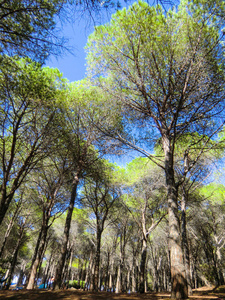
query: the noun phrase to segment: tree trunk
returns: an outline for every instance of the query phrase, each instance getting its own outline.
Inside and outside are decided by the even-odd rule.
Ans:
[[[51,253],[50,257],[48,261],[45,269],[44,276],[43,276],[41,284],[44,284],[44,286],[47,282],[48,277],[50,269],[50,264],[51,266],[53,254]]]
[[[120,293],[122,288],[121,285],[121,260],[118,267],[117,275],[116,286],[116,293]]]
[[[105,273],[104,284],[104,291],[107,291],[109,286],[109,273],[110,257],[110,253],[108,250],[107,255],[107,261]]]
[[[189,296],[193,295],[191,281],[190,270],[190,266],[189,251],[187,238],[186,221],[186,193],[183,185],[181,204],[181,227],[182,241],[182,245],[184,257],[184,262],[186,274],[187,283],[188,287],[188,294]]]
[[[19,240],[18,238],[17,244],[14,251],[11,264],[9,272],[9,277],[8,277],[6,289],[9,289],[13,275],[17,260],[18,253],[21,245],[21,242],[23,237],[25,226],[25,224],[26,220],[22,225],[21,229],[20,227],[20,231]]]
[[[69,207],[67,213],[66,221],[64,229],[63,240],[62,244],[60,257],[59,259],[54,282],[54,289],[60,289],[62,285],[62,275],[63,269],[65,262],[69,237],[70,228],[72,219],[73,210],[77,193],[77,188],[79,181],[78,173],[74,178],[71,195]]]
[[[43,220],[42,229],[42,233],[40,242],[40,246],[37,252],[37,254],[35,260],[32,265],[31,270],[31,272],[28,283],[27,288],[29,290],[34,288],[37,271],[39,265],[44,251],[47,238],[48,228],[48,219],[44,218]]]
[[[99,287],[98,285],[99,283],[99,276],[100,258],[101,238],[102,230],[100,229],[100,225],[98,223],[98,219],[97,221],[97,233],[96,250],[95,258],[94,271],[94,276],[93,285],[94,291],[98,291]]]
[[[17,205],[13,215],[8,225],[7,229],[5,233],[4,239],[1,247],[0,254],[0,259],[3,255],[3,254],[6,242],[9,236],[15,220],[18,214],[18,212],[20,208],[21,204],[21,200],[19,200],[19,203]]]
[[[24,261],[23,263],[20,271],[18,280],[17,285],[20,286],[23,284],[24,274],[25,274],[26,262]]]
[[[219,247],[222,247],[218,245],[218,238],[219,237],[215,236],[216,246],[217,247],[215,255],[216,257],[216,262],[218,273],[219,281],[219,285],[224,285],[223,266],[222,268],[222,264],[223,265],[222,261],[221,248]]]
[[[181,244],[181,239],[180,224],[178,212],[178,189],[175,183],[174,171],[173,162],[173,152],[171,148],[171,144],[170,140],[167,136],[163,136],[162,140],[165,157],[165,172],[166,178],[167,196],[168,206],[169,228],[169,242],[171,265],[171,278],[172,284],[171,299],[188,299],[188,294],[187,283],[184,264],[183,261],[183,254]]]
[[[43,270],[41,269],[45,253],[48,245],[49,239],[48,240],[46,236],[45,246],[44,244],[44,251],[43,249],[42,253],[38,267],[37,279],[38,278],[40,278],[41,277],[41,273],[43,273]],[[44,274],[42,274],[42,276],[43,278]]]
[[[145,277],[146,270],[146,266],[147,250],[147,241],[145,237],[143,237],[142,242],[142,251],[141,255],[140,272],[140,282],[139,291],[140,293],[144,293],[145,291],[145,281],[146,275]]]
[[[9,206],[9,204],[5,204],[4,202],[6,202],[5,198],[7,198],[3,196],[1,202],[2,200],[3,204],[0,204],[0,226],[1,224],[2,223],[4,218]]]
[[[68,269],[68,280],[71,280],[72,268],[73,254],[73,242],[71,246],[70,249],[71,247],[70,251],[70,255]],[[79,282],[80,280],[80,275],[79,277]]]
[[[1,287],[1,289],[5,289],[6,283],[9,275],[10,269],[7,269],[7,270],[4,275],[3,277],[5,278],[3,283]]]
[[[88,290],[90,289],[91,278],[91,274],[93,265],[93,251],[91,251],[90,256],[88,267],[87,272],[86,270],[85,284],[85,288],[83,289]]]
[[[33,266],[38,254],[38,250],[40,245],[43,231],[43,226],[41,226],[41,228],[39,232],[38,238],[36,244],[34,252],[32,259],[31,266],[31,270],[26,281],[27,284],[29,282],[32,270],[32,266]]]
[[[108,288],[110,291],[111,292],[112,292],[113,284],[113,273],[114,261],[113,258],[110,264],[109,271],[109,281]]]

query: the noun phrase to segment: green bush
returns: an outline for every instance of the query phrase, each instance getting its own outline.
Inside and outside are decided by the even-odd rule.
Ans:
[[[74,280],[70,280],[68,286],[68,288],[72,288],[72,287],[76,289],[79,289],[84,287],[85,282],[83,281]]]

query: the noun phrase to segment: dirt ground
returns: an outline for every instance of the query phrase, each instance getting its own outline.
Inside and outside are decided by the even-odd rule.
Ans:
[[[96,293],[77,290],[69,289],[67,290],[52,291],[42,290],[34,290],[30,291],[26,290],[22,290],[16,291],[12,290],[8,291],[0,290],[0,300],[140,300],[144,299],[149,300],[170,300],[170,295],[166,293],[149,293],[141,295],[137,293],[133,294],[117,294],[104,292],[100,292]],[[225,286],[214,290],[211,288],[201,288],[194,291],[194,295],[189,298],[191,300],[220,300],[225,299]]]

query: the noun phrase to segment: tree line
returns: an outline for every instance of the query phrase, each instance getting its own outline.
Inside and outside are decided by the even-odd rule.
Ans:
[[[153,6],[141,1],[115,13],[108,24],[98,26],[88,40],[87,47],[88,77],[78,82],[69,83],[57,69],[43,67],[44,60],[57,44],[51,38],[56,27],[54,17],[65,11],[65,2],[56,1],[50,4],[40,0],[34,6],[32,2],[1,3],[2,25],[0,88],[1,117],[0,128],[1,167],[0,186],[1,195],[0,208],[1,243],[0,256],[1,280],[8,289],[15,274],[19,274],[18,284],[25,283],[27,289],[32,289],[41,283],[48,286],[49,279],[54,277],[53,289],[71,285],[91,290],[124,291],[141,292],[170,290],[172,299],[186,299],[196,287],[207,284],[223,285],[224,281],[223,265],[224,239],[223,225],[224,188],[222,184],[210,183],[213,165],[223,160],[224,146],[223,132],[224,116],[224,61],[223,42],[224,4],[219,1],[181,1],[179,6],[167,11],[161,5]],[[123,168],[106,160],[115,155],[125,155],[129,148],[142,156],[133,160]],[[13,29],[11,25],[17,22],[20,26]],[[89,2],[81,2],[83,8]],[[114,4],[110,0],[106,6]]]

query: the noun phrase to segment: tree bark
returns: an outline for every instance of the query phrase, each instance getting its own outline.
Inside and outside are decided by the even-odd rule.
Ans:
[[[117,275],[116,286],[116,293],[120,293],[122,291],[121,282],[121,259],[118,267]]]
[[[97,221],[97,232],[96,247],[95,262],[94,266],[94,270],[93,287],[94,291],[98,291],[99,289],[99,272],[100,262],[101,240],[102,230],[98,220]]]
[[[43,231],[43,226],[41,226],[41,228],[39,232],[38,238],[36,244],[34,252],[32,259],[31,265],[31,269],[32,271],[32,266],[33,266],[38,254],[38,250],[40,245]],[[31,270],[26,281],[26,285],[28,285],[29,280],[30,282]]]
[[[186,219],[186,194],[184,186],[182,186],[183,190],[182,190],[181,209],[181,226],[182,244],[184,258],[184,262],[186,274],[187,283],[188,287],[188,295],[190,296],[193,294],[192,289],[190,271],[190,266],[189,251],[187,238]]]
[[[181,241],[180,222],[178,212],[178,188],[175,183],[174,169],[173,162],[173,152],[171,148],[171,142],[168,136],[164,135],[162,139],[163,144],[163,148],[165,156],[165,169],[167,192],[168,209],[169,223],[169,241],[171,269],[171,278],[172,284],[171,299],[188,299],[188,292],[187,283],[184,264],[183,261],[183,253],[181,245]]]
[[[90,285],[92,280],[91,276],[92,278],[92,271],[94,260],[93,255],[93,251],[91,251],[90,256],[90,258],[87,271],[86,270],[85,284],[85,288],[83,289],[88,290],[90,289]]]
[[[25,221],[22,225],[20,229],[20,234],[18,239],[17,244],[14,251],[11,264],[9,272],[9,277],[8,277],[6,289],[9,289],[13,275],[17,260],[18,253],[21,245],[22,239],[24,234],[26,219]]]
[[[26,265],[26,262],[24,261],[21,268],[19,276],[17,285],[19,286],[22,285],[24,277]]]
[[[145,291],[145,281],[146,275],[145,277],[146,270],[146,266],[147,250],[147,241],[145,237],[143,237],[142,242],[142,251],[141,255],[140,272],[140,282],[139,291],[140,293],[144,293]]]
[[[73,210],[77,193],[77,187],[79,183],[79,175],[77,174],[74,178],[71,195],[69,207],[67,213],[66,221],[64,229],[63,240],[61,249],[61,253],[56,271],[54,283],[53,288],[57,290],[61,288],[62,284],[62,275],[63,269],[65,262],[69,237],[70,228],[72,219]]]
[[[45,217],[45,211],[44,213],[43,222],[41,230],[42,234],[41,235],[40,242],[36,257],[32,265],[31,271],[27,287],[28,291],[29,290],[34,288],[37,271],[38,267],[42,257],[44,251],[47,238],[48,228],[48,221],[49,219]]]
[[[4,239],[1,247],[0,254],[0,258],[2,257],[4,250],[6,242],[10,234],[12,228],[14,224],[14,222],[18,214],[19,210],[21,206],[21,201],[20,199],[17,205],[13,215],[8,225],[7,229],[5,233]]]

